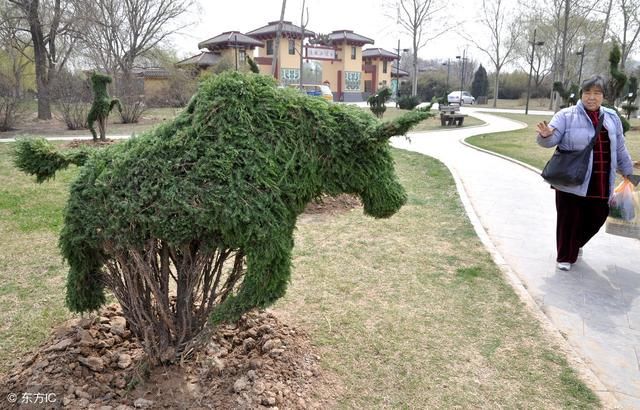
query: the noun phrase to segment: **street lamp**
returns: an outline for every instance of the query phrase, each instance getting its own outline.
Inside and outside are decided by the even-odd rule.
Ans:
[[[450,59],[448,58],[446,63],[443,63],[441,64],[447,66],[447,75],[446,80],[445,91],[444,96],[446,97],[448,93],[449,80],[450,74]]]
[[[397,54],[396,69],[396,86],[394,92],[394,97],[396,108],[398,107],[399,88],[400,86],[399,75],[400,53],[401,49],[400,46],[400,40],[398,40]],[[408,53],[409,49],[407,48],[401,50]]]
[[[535,37],[536,39],[536,33],[537,29],[534,29],[533,40],[529,42],[532,46],[531,58],[530,65],[530,70],[528,79],[527,92],[527,96],[525,110],[525,115],[528,115],[528,111],[530,95],[530,89],[532,73],[533,66],[534,52],[536,46],[540,46],[544,45],[544,42],[540,41],[536,42]]]
[[[578,86],[580,86],[581,82],[581,77],[583,64],[584,54],[584,43],[581,50],[582,51],[576,52],[576,55],[580,56],[579,76],[578,79]]]
[[[466,49],[464,49],[463,52],[462,56],[456,56],[456,59],[460,59],[461,61],[461,81],[459,101],[459,105],[461,106],[463,105],[463,101],[462,94],[464,81],[465,61],[467,60],[466,53]]]

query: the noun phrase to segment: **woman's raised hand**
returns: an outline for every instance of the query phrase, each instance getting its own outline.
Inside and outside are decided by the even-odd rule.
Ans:
[[[546,121],[537,124],[536,127],[537,132],[544,138],[546,138],[552,135],[553,134],[554,128],[550,127]]]

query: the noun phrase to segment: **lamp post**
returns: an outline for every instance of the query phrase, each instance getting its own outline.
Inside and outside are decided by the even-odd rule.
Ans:
[[[449,80],[450,74],[450,59],[448,58],[446,63],[442,63],[442,64],[447,66],[447,73],[445,89],[444,95],[445,99],[448,93]]]
[[[400,52],[400,40],[398,40],[397,54],[396,67],[396,85],[394,95],[395,104],[396,108],[398,107],[398,103],[399,87],[400,86],[399,81],[399,72]]]
[[[536,33],[537,29],[534,29],[533,40],[529,42],[532,46],[531,58],[530,65],[530,70],[528,78],[527,93],[526,103],[525,110],[525,115],[528,115],[528,111],[530,95],[530,89],[532,73],[533,66],[534,52],[536,46],[540,46],[544,45],[544,42],[540,41],[536,42],[535,37],[536,39]]]
[[[581,80],[582,69],[583,65],[584,53],[584,43],[581,50],[582,51],[576,52],[576,55],[580,56],[579,76],[578,79],[578,86],[580,86]]]
[[[458,55],[457,57],[456,55],[456,59],[460,59],[461,63],[461,79],[460,77],[461,82],[459,100],[459,105],[462,106],[463,104],[462,92],[463,90],[464,81],[465,61],[467,60],[466,55],[466,49],[464,49],[463,52],[462,56]]]
[[[398,106],[399,89],[400,85],[399,76],[400,52],[401,51],[400,44],[400,40],[398,40],[397,54],[396,69],[396,85],[394,95],[395,105],[397,109]],[[403,53],[409,51],[409,49],[402,49]]]

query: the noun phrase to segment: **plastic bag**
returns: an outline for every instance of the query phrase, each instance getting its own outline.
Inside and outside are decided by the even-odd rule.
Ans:
[[[631,221],[635,219],[636,213],[637,201],[635,197],[634,188],[633,184],[626,177],[615,189],[609,204],[610,208],[609,216],[627,221]]]

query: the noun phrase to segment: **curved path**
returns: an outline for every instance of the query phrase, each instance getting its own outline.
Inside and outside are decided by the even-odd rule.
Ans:
[[[393,146],[433,156],[443,162],[452,172],[466,210],[480,237],[521,297],[552,335],[560,341],[574,367],[601,398],[605,408],[640,409],[640,241],[611,235],[602,231],[585,246],[583,255],[568,273],[555,269],[555,212],[554,193],[534,169],[466,145],[463,141],[468,136],[523,128],[524,124],[464,107],[465,112],[486,122],[484,126],[409,134],[410,138],[397,137],[392,140]],[[531,143],[536,144],[532,134]]]

